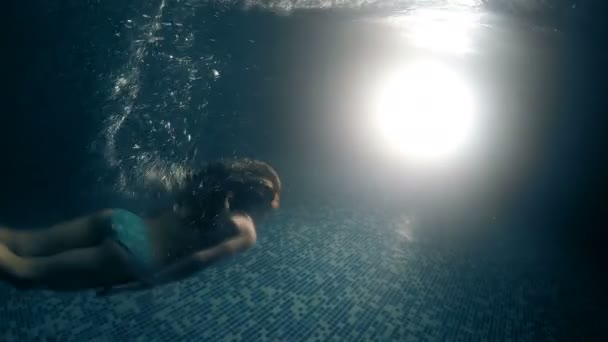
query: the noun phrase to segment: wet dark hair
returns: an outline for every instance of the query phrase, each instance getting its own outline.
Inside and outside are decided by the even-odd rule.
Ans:
[[[225,159],[210,163],[204,166],[200,172],[190,174],[176,197],[176,202],[179,206],[187,209],[188,215],[184,218],[187,224],[202,227],[212,223],[213,219],[224,211],[225,199],[230,191],[234,197],[231,203],[231,210],[242,211],[246,212],[255,205],[263,205],[267,203],[269,207],[275,193],[281,193],[281,181],[276,171],[267,162],[246,158],[237,159]]]

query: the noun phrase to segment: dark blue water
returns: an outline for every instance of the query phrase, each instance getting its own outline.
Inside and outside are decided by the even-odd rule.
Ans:
[[[424,171],[379,158],[361,134],[362,100],[370,96],[367,85],[389,63],[429,53],[408,45],[397,31],[372,21],[428,5],[417,3],[296,10],[267,6],[244,9],[239,2],[167,1],[159,16],[160,2],[72,1],[52,4],[32,2],[13,6],[7,48],[7,101],[0,125],[2,156],[0,206],[0,222],[20,227],[46,225],[109,206],[140,207],[149,203],[141,171],[153,167],[166,171],[177,165],[192,166],[224,156],[249,156],[270,161],[281,173],[285,186],[282,211],[259,229],[259,245],[243,255],[216,265],[186,281],[139,293],[97,299],[92,293],[20,292],[0,284],[0,336],[10,341],[38,340],[45,337],[67,340],[132,340],[140,338],[160,340],[598,340],[603,336],[601,307],[605,251],[605,153],[603,147],[605,86],[601,76],[606,55],[600,5],[590,1],[543,3],[488,1],[476,9],[485,15],[474,37],[475,54],[445,57],[474,80],[484,97],[483,109],[490,116],[486,127],[500,127],[488,136],[478,164],[467,165],[458,172],[431,177]],[[118,132],[109,139],[108,128],[124,117]]]

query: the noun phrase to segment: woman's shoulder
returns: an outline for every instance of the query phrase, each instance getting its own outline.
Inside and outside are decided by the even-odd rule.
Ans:
[[[240,236],[241,235],[246,236],[255,239],[256,232],[255,231],[255,224],[251,216],[245,213],[241,212],[229,212],[224,215],[224,220],[226,220],[228,224],[234,227]]]

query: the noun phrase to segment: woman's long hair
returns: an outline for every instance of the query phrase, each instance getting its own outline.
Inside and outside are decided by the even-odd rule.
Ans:
[[[264,162],[247,158],[225,159],[207,164],[200,172],[189,174],[181,190],[177,193],[176,204],[180,207],[186,209],[187,214],[185,218],[186,224],[201,227],[205,227],[213,223],[214,218],[224,212],[226,196],[230,192],[234,195],[234,199],[231,203],[231,210],[247,211],[253,205],[271,202],[274,194],[281,191],[281,182],[277,173],[270,165]]]

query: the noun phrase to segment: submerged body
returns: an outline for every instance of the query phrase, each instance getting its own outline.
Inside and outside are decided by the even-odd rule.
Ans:
[[[45,228],[22,230],[0,227],[0,273],[11,283],[33,287],[45,287],[58,290],[70,290],[102,287],[107,288],[135,281],[136,286],[148,286],[176,280],[193,273],[214,260],[245,250],[255,243],[256,233],[254,218],[261,219],[271,210],[279,207],[280,182],[276,173],[268,164],[247,159],[211,164],[199,175],[192,178],[190,185],[179,193],[173,206],[164,209],[149,217],[142,217],[123,209],[106,209],[91,215]]]
[[[223,217],[219,218],[213,227],[205,227],[206,229],[193,229],[189,227],[184,227],[182,220],[173,210],[165,210],[155,217],[144,219],[129,211],[122,209],[113,209],[108,212],[108,238],[112,239],[122,247],[129,252],[129,262],[137,278],[149,282],[154,282],[151,277],[160,270],[199,251],[218,245],[227,240],[239,236],[246,236],[252,245],[255,239],[252,239],[255,229],[251,220],[249,226],[245,225],[238,226],[232,220],[240,216],[234,214],[224,213]],[[242,220],[247,221],[247,217],[242,215]],[[224,222],[220,222],[223,218]]]

